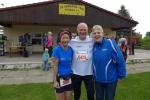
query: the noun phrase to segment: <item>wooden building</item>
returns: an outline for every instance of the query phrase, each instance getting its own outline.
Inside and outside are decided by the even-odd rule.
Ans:
[[[98,24],[103,26],[105,34],[106,33],[114,33],[117,31],[115,30],[124,29],[130,29],[138,24],[138,22],[121,16],[112,12],[106,10],[102,8],[96,6],[92,4],[86,2],[82,0],[52,0],[54,1],[49,1],[30,4],[12,7],[5,8],[1,8],[0,11],[0,25],[4,26],[4,33],[7,37],[7,39],[11,42],[9,43],[16,42],[17,44],[19,35],[23,33],[30,33],[32,38],[32,51],[37,52],[43,51],[42,46],[42,36],[49,31],[53,31],[51,32],[55,33],[54,36],[56,39],[57,34],[61,28],[69,28],[74,34],[76,31],[76,27],[79,22],[86,22],[89,26],[89,32],[91,31],[90,28],[94,25]]]

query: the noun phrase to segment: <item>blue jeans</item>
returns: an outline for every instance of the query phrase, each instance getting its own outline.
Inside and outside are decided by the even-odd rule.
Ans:
[[[96,100],[114,100],[116,90],[117,82],[117,81],[113,83],[103,83],[95,82],[96,94]]]
[[[43,71],[49,71],[49,65],[48,61],[44,61],[43,64]]]

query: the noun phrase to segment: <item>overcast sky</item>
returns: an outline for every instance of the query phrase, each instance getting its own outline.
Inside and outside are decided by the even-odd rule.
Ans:
[[[116,13],[117,13],[120,8],[121,5],[124,5],[129,12],[132,17],[134,20],[139,22],[139,24],[133,29],[136,29],[136,32],[140,32],[140,34],[145,35],[146,32],[149,31],[150,31],[150,21],[149,23],[150,16],[149,12],[150,8],[149,3],[150,5],[149,0],[83,0],[85,1],[93,4],[110,11]],[[47,0],[0,0],[0,4],[4,3],[4,7],[6,7],[20,5],[32,3],[35,3],[45,1],[49,1]],[[0,5],[1,8],[3,6],[1,5]]]

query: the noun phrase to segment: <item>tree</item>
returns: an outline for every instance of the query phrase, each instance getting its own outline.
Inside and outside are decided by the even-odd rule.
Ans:
[[[146,37],[150,37],[150,32],[146,32]]]
[[[120,10],[118,10],[118,14],[122,16],[126,17],[130,19],[132,19],[132,17],[131,17],[129,12],[125,7],[124,5],[121,5]]]
[[[143,49],[147,49],[150,50],[150,37],[144,37],[142,41],[143,41],[142,46],[145,48]]]
[[[4,8],[4,4],[2,3],[1,2],[1,7]]]

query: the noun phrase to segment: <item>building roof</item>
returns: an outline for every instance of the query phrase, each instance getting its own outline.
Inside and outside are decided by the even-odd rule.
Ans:
[[[82,0],[57,0],[53,1],[48,1],[30,4],[18,6],[3,8],[0,9],[0,25],[7,26],[7,27],[13,25],[59,25],[57,26],[64,25],[68,25],[75,26],[80,22],[85,22],[90,26],[94,26],[92,25],[98,24],[102,25],[104,27],[109,27],[113,29],[118,29],[135,27],[138,23],[138,22],[124,17],[109,11],[102,8],[86,2]],[[85,15],[82,16],[78,15],[67,15],[59,14],[59,4],[71,4],[85,6]]]

